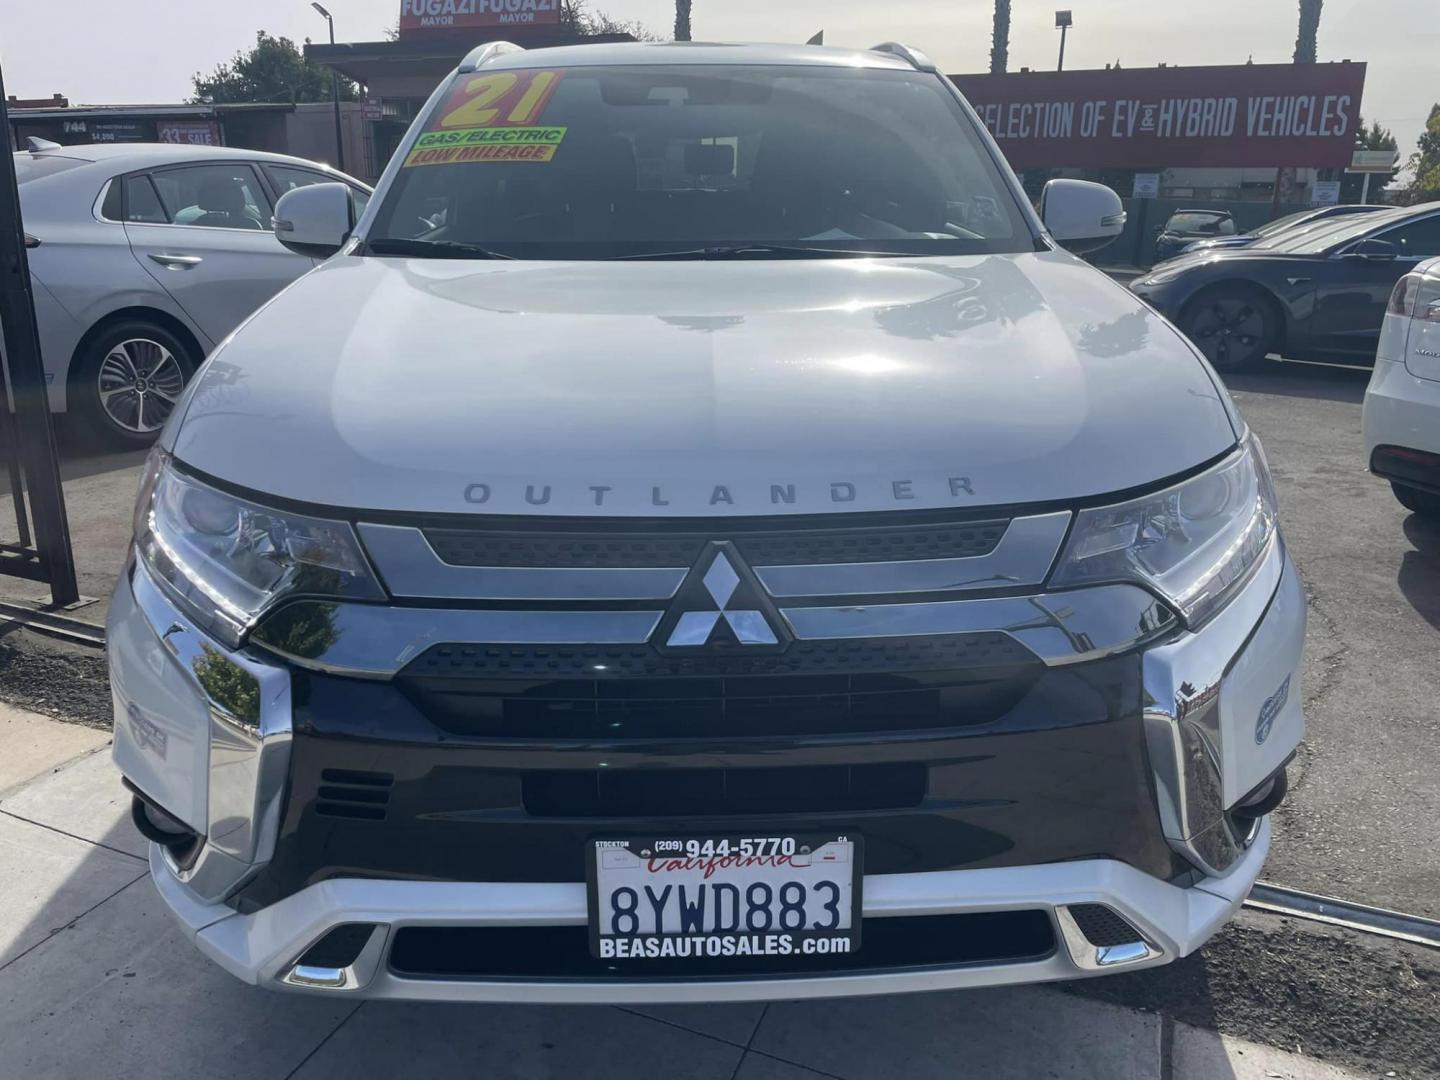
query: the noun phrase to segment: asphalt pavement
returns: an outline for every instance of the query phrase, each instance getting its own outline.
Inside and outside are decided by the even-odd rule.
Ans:
[[[1291,773],[1291,795],[1275,816],[1276,834],[1265,878],[1283,885],[1431,917],[1440,916],[1440,853],[1434,844],[1440,815],[1440,529],[1403,510],[1386,484],[1367,473],[1359,417],[1369,371],[1287,362],[1228,380],[1236,402],[1265,446],[1278,489],[1282,528],[1304,579],[1310,610],[1304,685],[1308,733]]]

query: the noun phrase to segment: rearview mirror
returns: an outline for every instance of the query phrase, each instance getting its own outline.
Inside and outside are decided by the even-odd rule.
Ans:
[[[347,238],[354,224],[350,188],[343,183],[329,182],[294,188],[282,196],[276,204],[273,219],[273,234],[287,249],[312,258],[327,258],[337,252]]]
[[[1347,256],[1379,261],[1392,260],[1398,257],[1399,249],[1391,242],[1376,238],[1367,238],[1361,240],[1343,254]]]
[[[1042,192],[1039,211],[1042,220],[1054,239],[1062,246],[1075,253],[1089,252],[1103,247],[1121,234],[1126,221],[1126,213],[1118,195],[1109,187],[1095,183],[1071,179],[1053,179],[1046,184]]]

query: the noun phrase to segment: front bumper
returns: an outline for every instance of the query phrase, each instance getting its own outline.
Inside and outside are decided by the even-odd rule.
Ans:
[[[316,884],[251,915],[240,915],[222,903],[200,904],[174,875],[159,848],[152,848],[151,869],[157,887],[200,949],[232,974],[251,984],[290,990],[308,989],[296,974],[296,961],[332,927],[371,922],[379,928],[335,991],[379,998],[470,1002],[653,1003],[743,1001],[868,995],[1059,980],[1160,965],[1196,950],[1237,911],[1263,866],[1271,837],[1266,821],[1229,875],[1185,887],[1168,884],[1116,861],[1090,860],[1025,867],[865,877],[865,920],[973,912],[1040,910],[1056,922],[1058,947],[1047,957],[1021,962],[746,979],[462,979],[405,977],[384,962],[395,933],[410,927],[489,927],[584,926],[587,915],[582,883],[468,883],[339,879]],[[1098,903],[1110,906],[1144,935],[1146,948],[1125,953],[1108,966],[1098,950],[1072,931],[1065,905]]]
[[[1138,672],[1140,705],[1132,728],[1144,802],[1131,817],[1136,833],[1153,832],[1180,872],[1163,873],[1139,857],[1092,857],[1025,847],[966,869],[937,864],[917,872],[874,872],[865,878],[864,918],[886,920],[982,912],[1040,912],[1048,922],[1046,954],[993,958],[988,961],[742,978],[418,977],[391,964],[391,951],[401,932],[415,927],[572,927],[584,925],[584,886],[577,880],[424,880],[431,872],[379,881],[363,861],[327,868],[322,878],[266,893],[267,869],[300,830],[289,788],[299,761],[294,757],[314,681],[256,651],[225,652],[173,608],[140,568],[119,584],[108,627],[117,716],[115,758],[133,785],[204,838],[183,861],[155,847],[150,864],[159,890],[201,948],[242,979],[265,987],[306,988],[294,967],[308,948],[335,927],[357,922],[377,925],[362,954],[329,992],[449,1000],[647,1001],[730,1000],[891,992],[1057,979],[1158,964],[1192,952],[1223,924],[1258,875],[1268,847],[1268,825],[1249,830],[1228,811],[1286,764],[1303,732],[1299,670],[1305,606],[1297,575],[1277,537],[1254,576],[1225,610],[1197,633],[1178,632],[1128,658]],[[1068,908],[1078,904],[1105,904],[1137,930],[1137,946],[1103,958],[1076,930]],[[1071,824],[1052,808],[1055,833]],[[1083,819],[1093,808],[1086,799],[1071,814]]]

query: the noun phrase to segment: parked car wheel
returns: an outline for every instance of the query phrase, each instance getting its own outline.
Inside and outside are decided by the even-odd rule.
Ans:
[[[178,402],[182,390],[199,363],[192,347],[163,325],[145,320],[128,320],[109,327],[87,345],[72,382],[73,407],[83,418],[86,432],[102,442],[118,446],[144,446],[152,442]]]
[[[1392,482],[1391,486],[1397,500],[1407,509],[1428,520],[1440,521],[1440,495],[1398,483]]]
[[[1277,342],[1277,320],[1270,305],[1252,290],[1234,286],[1220,286],[1201,295],[1186,310],[1180,326],[1218,371],[1235,372],[1252,369],[1262,362]]]

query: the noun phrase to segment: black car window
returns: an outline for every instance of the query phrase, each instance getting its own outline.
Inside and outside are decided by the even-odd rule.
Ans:
[[[123,214],[123,183],[118,180],[110,182],[106,190],[100,213],[102,218],[114,222],[122,222]]]
[[[145,174],[125,178],[125,213],[124,218],[127,222],[167,224],[169,219],[162,206],[149,177]]]
[[[151,175],[166,212],[164,220],[171,224],[249,230],[268,230],[271,208],[253,170],[244,163],[193,166],[157,171]]]
[[[302,168],[263,162],[262,167],[278,195],[282,196],[295,188],[330,182],[344,182],[340,177],[329,174]],[[362,188],[348,184],[356,219],[363,213],[371,194]]]
[[[1375,238],[1395,245],[1402,259],[1417,259],[1440,255],[1440,214],[1414,220],[1377,234]]]

